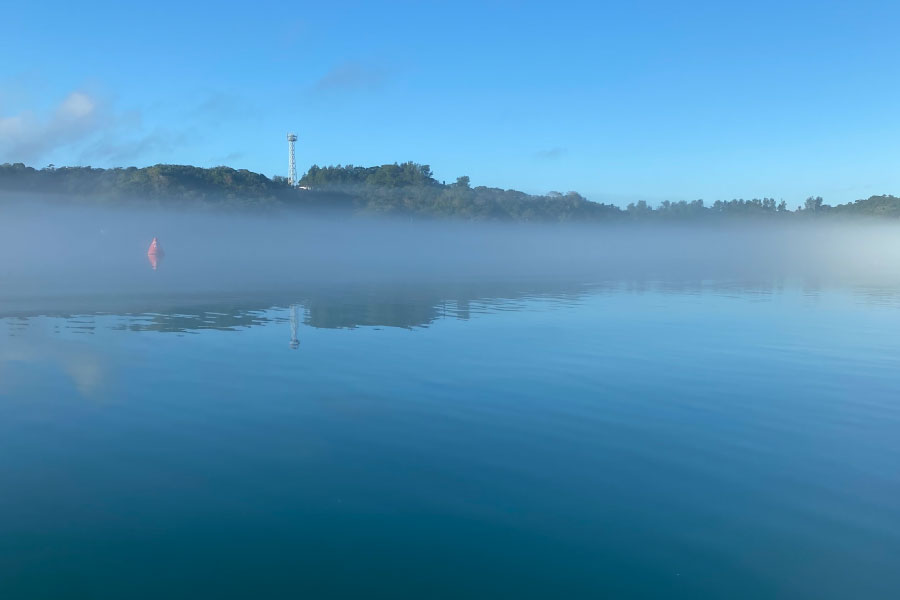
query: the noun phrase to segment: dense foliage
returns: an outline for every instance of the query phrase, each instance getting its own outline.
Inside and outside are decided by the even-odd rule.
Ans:
[[[483,187],[472,188],[468,177],[459,177],[455,183],[447,185],[434,179],[429,165],[407,163],[364,168],[351,165],[322,167],[314,166],[300,179],[300,187],[343,194],[352,198],[354,206],[359,210],[370,213],[405,214],[433,217],[448,217],[476,220],[565,221],[590,219],[622,213],[618,207],[591,202],[574,192],[563,195],[555,193],[539,196],[512,190]]]
[[[208,169],[179,165],[159,165],[143,168],[98,169],[89,167],[69,167],[36,169],[17,163],[0,165],[0,194],[34,193],[59,199],[77,199],[98,202],[133,200],[177,204],[206,203],[222,203],[238,205],[275,203],[286,200],[293,190],[284,182],[269,179],[263,175],[246,170],[218,167]]]
[[[85,202],[109,204],[146,203],[169,206],[201,206],[211,208],[328,208],[355,212],[480,220],[558,221],[662,221],[708,219],[722,217],[786,218],[803,215],[854,215],[900,218],[900,197],[876,196],[843,205],[828,206],[821,197],[810,197],[795,212],[788,209],[785,202],[770,198],[722,201],[706,204],[703,200],[671,202],[666,200],[653,208],[644,201],[629,204],[624,210],[614,205],[591,202],[576,192],[533,195],[514,190],[472,186],[465,175],[449,185],[435,180],[429,166],[410,162],[371,167],[343,166],[312,167],[301,177],[299,188],[291,187],[283,176],[270,179],[258,173],[226,167],[204,168],[176,165],[106,169],[71,167],[35,169],[19,163],[0,165],[0,202],[29,201],[36,197],[63,202]]]

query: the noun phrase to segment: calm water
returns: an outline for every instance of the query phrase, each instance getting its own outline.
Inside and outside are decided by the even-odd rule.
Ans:
[[[680,282],[609,283],[594,285],[369,286],[166,298],[89,297],[0,302],[0,598],[638,598],[897,598],[900,592],[900,290],[788,283]]]

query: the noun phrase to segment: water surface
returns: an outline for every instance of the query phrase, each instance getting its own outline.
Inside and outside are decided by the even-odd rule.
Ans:
[[[619,280],[576,284],[387,284],[308,286],[262,292],[7,298],[0,309],[0,598],[359,598],[564,597],[893,598],[900,586],[900,289],[787,281]]]

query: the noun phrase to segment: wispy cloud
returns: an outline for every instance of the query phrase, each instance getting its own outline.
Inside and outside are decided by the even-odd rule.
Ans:
[[[223,119],[235,117],[244,117],[258,112],[258,108],[242,96],[221,92],[212,92],[192,110],[189,115],[192,118],[200,118]]]
[[[237,168],[234,163],[242,159],[247,155],[243,152],[236,151],[226,154],[210,158],[209,162],[210,164],[230,166]]]
[[[560,147],[554,147],[547,149],[541,150],[535,153],[534,153],[533,157],[538,159],[545,160],[555,160],[567,154],[567,149]]]
[[[189,135],[182,133],[177,133],[162,129],[157,129],[146,134],[136,137],[124,137],[118,132],[111,132],[100,137],[84,147],[79,156],[82,162],[89,162],[93,160],[98,160],[111,164],[123,166],[127,163],[145,156],[153,156],[165,163],[165,156],[189,140]]]
[[[75,144],[83,141],[92,135],[109,127],[111,123],[98,102],[86,93],[79,91],[74,91],[65,98],[49,114],[41,115],[29,110],[24,111],[16,115],[0,117],[0,156],[7,159],[29,161],[39,158],[58,146]]]
[[[139,111],[116,111],[113,106],[84,91],[77,90],[68,94],[53,108],[43,113],[28,110],[9,116],[0,116],[0,161],[23,162],[34,162],[48,157],[59,151],[65,151],[85,162],[98,160],[116,163],[145,155],[169,151],[182,141],[183,136],[159,129],[146,133],[141,126],[141,115]]]
[[[383,68],[357,62],[346,62],[335,66],[321,77],[313,86],[313,90],[320,93],[371,90],[382,86],[388,79],[387,73]]]

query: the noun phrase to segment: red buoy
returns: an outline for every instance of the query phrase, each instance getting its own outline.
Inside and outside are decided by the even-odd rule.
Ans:
[[[164,254],[162,249],[156,237],[154,237],[149,247],[147,252],[148,256],[152,256],[151,255],[159,257]]]
[[[164,253],[156,237],[154,237],[148,249],[147,254],[152,270],[157,270],[160,259],[163,257]]]

